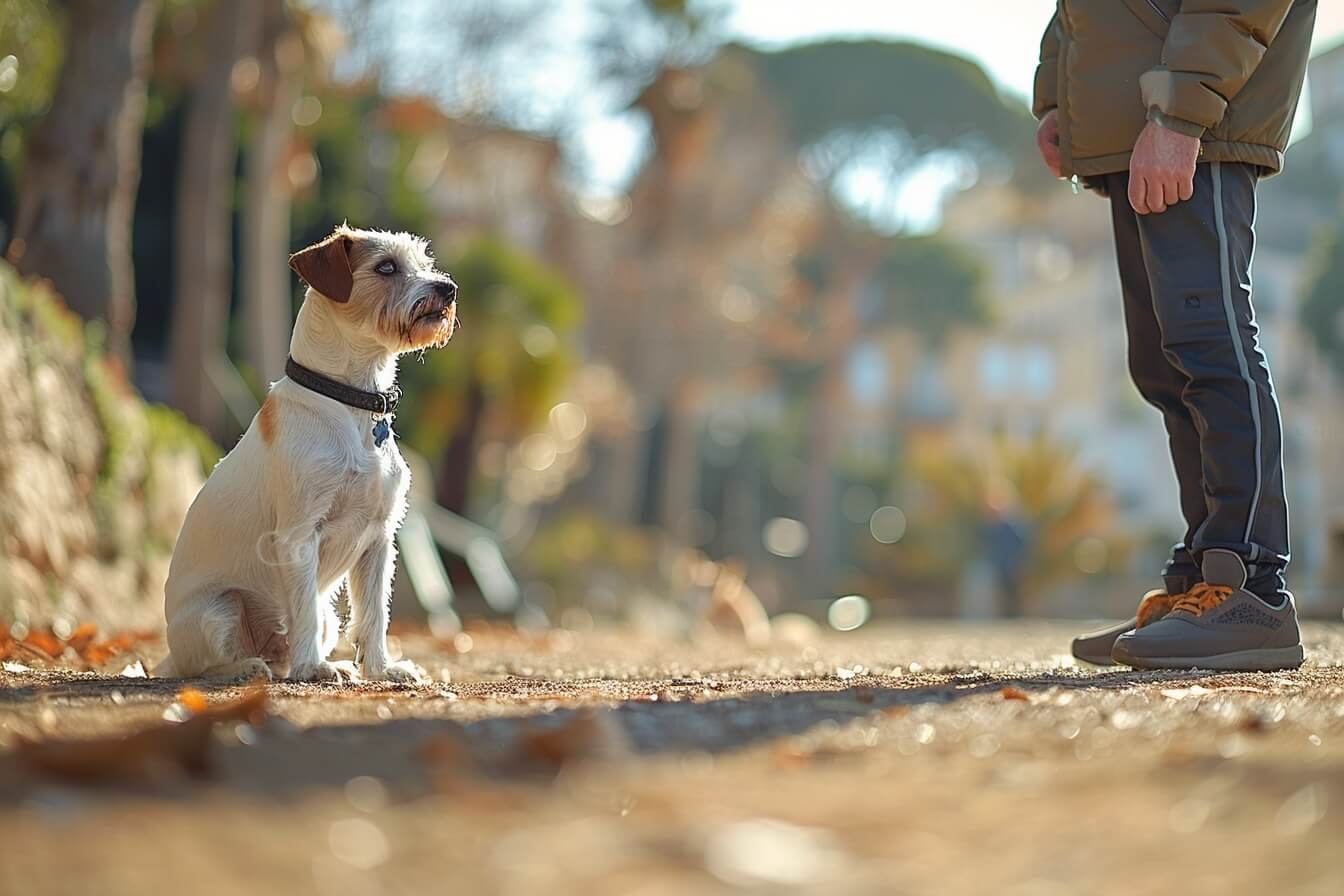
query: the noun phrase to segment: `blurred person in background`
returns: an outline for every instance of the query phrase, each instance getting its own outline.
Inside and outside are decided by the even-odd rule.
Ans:
[[[1045,163],[1056,176],[1078,180],[1110,200],[1129,344],[1129,369],[1141,395],[1164,415],[1187,533],[1164,569],[1165,589],[1148,593],[1129,622],[1074,640],[1073,653],[1086,661],[1158,668],[1276,669],[1300,666],[1303,655],[1292,596],[1284,579],[1290,553],[1279,408],[1252,307],[1251,269],[1257,182],[1280,171],[1305,75],[1317,6],[1313,0],[1061,0],[1042,40],[1033,111],[1040,121],[1037,143]]]

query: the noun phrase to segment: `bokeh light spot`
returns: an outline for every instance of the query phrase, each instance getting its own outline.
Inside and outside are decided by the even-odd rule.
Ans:
[[[871,615],[871,605],[867,599],[859,595],[848,595],[837,599],[831,603],[827,613],[827,619],[831,627],[839,631],[852,631],[858,629],[868,621]]]
[[[806,550],[810,539],[807,527],[800,521],[784,517],[779,517],[768,521],[763,530],[763,544],[769,552],[781,557],[790,558],[801,556]]]
[[[893,544],[899,541],[907,531],[907,518],[904,512],[897,507],[888,505],[879,508],[871,514],[869,524],[872,537],[877,541],[883,544]]]

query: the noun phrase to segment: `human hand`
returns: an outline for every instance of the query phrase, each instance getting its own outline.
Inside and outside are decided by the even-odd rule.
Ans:
[[[1188,136],[1166,128],[1154,122],[1148,122],[1137,140],[1130,161],[1128,194],[1131,205],[1138,214],[1162,213],[1170,206],[1193,197],[1194,177],[1201,144],[1199,138]]]
[[[1036,136],[1036,140],[1039,152],[1046,165],[1055,177],[1061,177],[1061,158],[1059,144],[1059,135],[1057,109],[1052,109],[1041,118]]]

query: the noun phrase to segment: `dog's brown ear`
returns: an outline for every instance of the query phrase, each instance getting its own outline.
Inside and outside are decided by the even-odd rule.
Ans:
[[[289,265],[307,285],[333,302],[344,303],[349,301],[353,285],[353,276],[350,257],[350,250],[353,240],[346,233],[336,232],[325,239],[290,256]]]

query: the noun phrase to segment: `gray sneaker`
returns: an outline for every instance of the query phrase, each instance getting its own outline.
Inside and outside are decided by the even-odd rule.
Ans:
[[[1287,595],[1279,607],[1272,607],[1244,589],[1247,578],[1246,564],[1237,553],[1220,549],[1208,549],[1203,556],[1204,582],[1174,598],[1171,612],[1154,623],[1118,637],[1111,657],[1118,663],[1145,669],[1205,669],[1239,671],[1269,671],[1300,667],[1304,656],[1293,600]]]
[[[1072,653],[1075,658],[1096,665],[1106,666],[1115,664],[1112,654],[1115,643],[1121,636],[1163,618],[1170,611],[1175,598],[1163,590],[1155,590],[1147,593],[1141,601],[1135,617],[1125,622],[1075,638],[1072,643]]]

